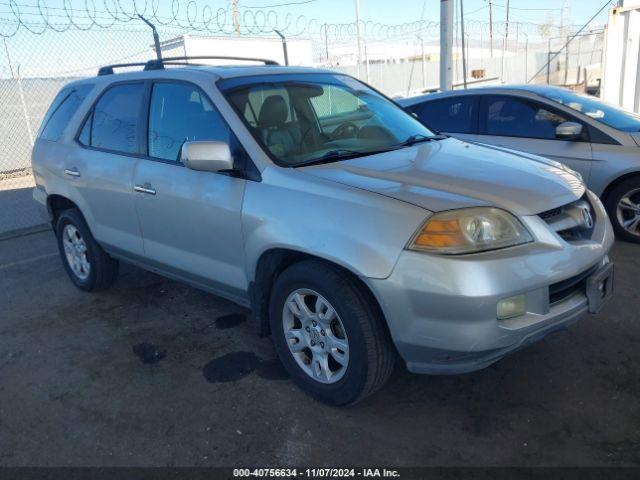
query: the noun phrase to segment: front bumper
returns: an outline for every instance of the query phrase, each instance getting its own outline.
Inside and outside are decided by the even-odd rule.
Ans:
[[[565,242],[538,216],[523,217],[523,220],[536,239],[534,243],[497,251],[463,256],[440,256],[408,251],[402,253],[392,274],[387,279],[366,279],[383,309],[394,342],[409,370],[416,373],[443,374],[465,373],[483,368],[505,356],[555,331],[567,328],[590,310],[590,302],[585,289],[577,288],[559,301],[550,296],[550,286],[560,284],[570,278],[583,278],[586,286],[591,277],[600,273],[609,266],[608,254],[614,239],[612,228],[602,205],[596,197],[589,194],[597,218],[591,239],[574,242]],[[527,314],[505,320],[497,320],[497,305],[499,301],[516,295],[524,295]]]

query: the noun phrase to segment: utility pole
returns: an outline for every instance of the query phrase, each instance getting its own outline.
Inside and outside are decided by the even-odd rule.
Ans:
[[[509,0],[506,0],[506,13],[505,30],[505,34],[503,42],[502,56],[501,65],[501,82],[504,83],[505,58],[506,51],[507,47],[508,38],[509,24],[509,20],[510,4]]]
[[[464,15],[463,4],[464,0],[460,0],[460,12],[461,34],[462,57],[463,69],[463,79],[464,89],[468,88],[467,87],[467,73],[466,62],[465,43],[464,20]]]
[[[452,73],[452,61],[453,53],[452,49],[453,43],[453,4],[454,0],[441,0],[440,17],[440,90],[443,91],[451,90],[453,82]]]
[[[489,6],[489,25],[490,47],[490,57],[493,58],[493,25],[492,4],[492,0],[488,0]]]
[[[356,25],[357,45],[357,55],[358,73],[358,77],[360,73],[360,65],[362,62],[362,48],[361,43],[360,20],[360,4],[359,0],[355,0]]]

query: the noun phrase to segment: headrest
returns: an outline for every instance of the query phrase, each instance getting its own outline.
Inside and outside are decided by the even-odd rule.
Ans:
[[[258,121],[259,127],[264,128],[276,127],[283,126],[286,122],[288,115],[288,108],[284,98],[280,95],[272,95],[265,100],[260,111]]]

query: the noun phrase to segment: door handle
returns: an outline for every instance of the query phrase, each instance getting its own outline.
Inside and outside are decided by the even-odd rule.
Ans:
[[[81,175],[79,171],[74,167],[75,168],[69,169],[65,169],[64,172],[66,175],[74,177],[80,177]]]
[[[156,195],[156,190],[148,183],[143,184],[145,185],[135,185],[133,189],[137,192],[153,195]]]

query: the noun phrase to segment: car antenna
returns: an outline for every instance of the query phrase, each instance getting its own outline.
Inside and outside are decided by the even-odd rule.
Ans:
[[[143,21],[149,26],[150,26],[153,32],[154,41],[157,59],[159,65],[162,65],[163,60],[160,45],[160,41],[158,33],[155,25],[138,13],[138,17]]]

